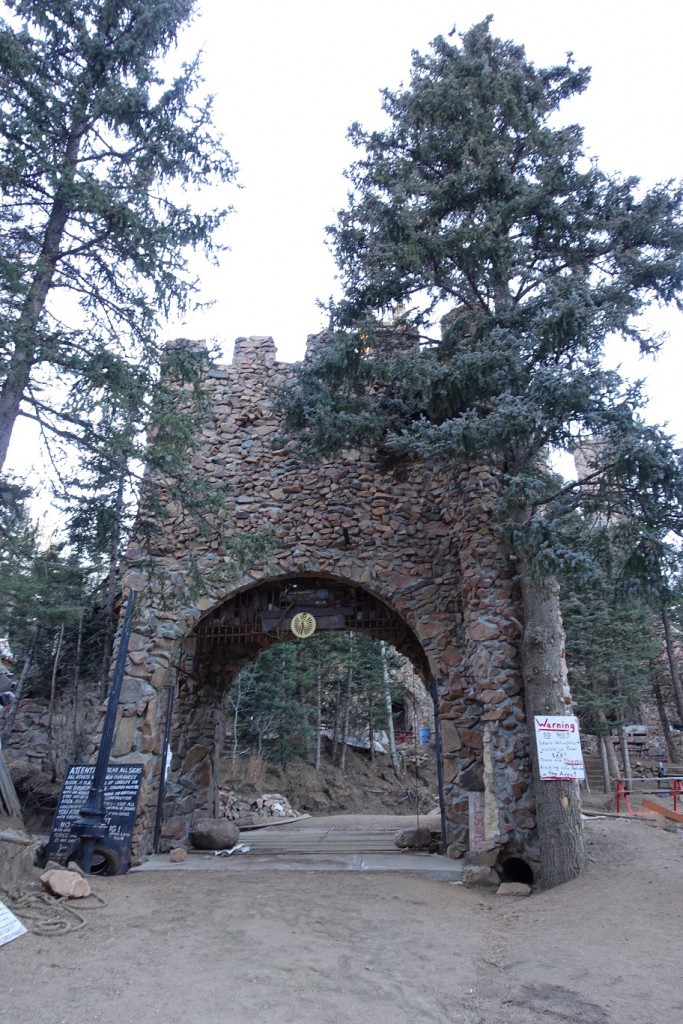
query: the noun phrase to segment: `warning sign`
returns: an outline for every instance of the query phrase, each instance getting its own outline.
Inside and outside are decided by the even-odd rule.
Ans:
[[[27,929],[19,919],[0,901],[0,946],[26,933]]]
[[[578,721],[575,716],[535,716],[534,721],[540,778],[548,780],[585,780],[585,772],[580,740]]]
[[[144,766],[133,764],[108,765],[104,787],[104,823],[108,829],[105,844],[116,851],[118,866],[117,873],[122,874],[127,871],[130,858],[132,832],[135,819],[137,802]],[[51,859],[65,865],[79,841],[79,835],[75,829],[81,809],[87,800],[95,769],[93,765],[74,764],[69,766],[64,782],[44,859]]]

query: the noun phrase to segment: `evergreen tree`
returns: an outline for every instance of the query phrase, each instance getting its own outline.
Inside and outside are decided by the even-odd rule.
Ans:
[[[277,645],[263,652],[237,676],[227,696],[227,714],[232,730],[231,758],[234,762],[241,744],[255,749],[258,755],[271,755],[284,765],[292,756],[305,756],[316,746],[316,767],[321,762],[318,748],[321,725],[331,731],[338,762],[342,761],[343,741],[350,736],[370,739],[375,732],[386,728],[386,691],[381,644],[363,633],[325,632],[306,640]],[[389,654],[386,661],[392,671],[399,662],[398,656]]]
[[[277,644],[263,653],[242,671],[233,684],[228,697],[228,714],[233,724],[233,741],[238,736],[245,742],[253,746],[258,756],[272,756],[284,767],[293,756],[302,756],[310,745],[311,738],[309,721],[310,711],[306,693],[299,687],[299,644]]]
[[[58,692],[64,680],[73,680],[81,667],[75,663],[81,659],[82,622],[92,587],[88,572],[72,553],[65,553],[54,546],[42,547],[26,507],[27,494],[18,487],[4,484],[0,505],[0,525],[10,528],[0,532],[0,635],[7,637],[16,662],[15,679],[18,695],[51,696],[51,712]],[[9,714],[4,724],[6,729],[10,727],[13,715]]]
[[[0,29],[1,102],[0,109],[0,183],[2,190],[0,249],[0,470],[19,415],[38,421],[44,436],[105,456],[118,421],[99,418],[100,407],[128,402],[138,427],[148,413],[149,396],[157,378],[159,323],[173,310],[186,310],[196,289],[186,263],[189,250],[202,246],[209,254],[227,209],[205,210],[188,196],[205,186],[231,182],[235,173],[232,161],[211,126],[211,102],[198,99],[199,62],[185,64],[175,78],[166,79],[161,71],[181,30],[193,15],[195,0],[5,0]],[[123,416],[126,431],[131,432],[130,418]]]
[[[680,527],[683,489],[680,459],[669,438],[640,419],[641,392],[601,366],[603,343],[612,333],[634,340],[645,353],[658,347],[639,316],[650,302],[680,304],[683,275],[682,189],[668,183],[644,192],[636,179],[606,175],[583,151],[582,131],[577,125],[558,126],[556,115],[563,102],[587,88],[589,73],[571,62],[545,69],[530,64],[522,47],[492,37],[489,18],[453,42],[439,36],[426,55],[415,54],[409,87],[383,95],[390,127],[370,134],[354,124],[349,136],[362,155],[347,173],[351,183],[348,205],[329,231],[345,294],[330,306],[331,331],[282,400],[289,426],[313,455],[329,454],[344,446],[374,443],[385,458],[439,460],[457,470],[483,460],[500,470],[499,513],[518,569],[524,609],[523,668],[528,715],[562,712],[563,636],[555,572],[562,563],[580,565],[585,556],[561,544],[561,520],[577,506],[589,514],[641,516],[654,531]],[[585,861],[576,784],[536,781],[543,885],[558,884],[578,874]],[[598,437],[594,463],[578,481],[564,486],[546,469],[548,448],[569,450]],[[441,315],[441,334],[430,326]]]
[[[599,734],[608,729],[616,732],[620,726],[635,720],[639,706],[649,695],[652,667],[660,651],[657,624],[657,609],[653,593],[640,581],[629,577],[628,554],[623,547],[619,531],[593,527],[587,530],[584,523],[581,528],[584,549],[590,554],[591,574],[565,572],[560,578],[562,616],[566,633],[567,657],[571,689],[584,728]],[[573,542],[578,549],[582,539],[578,536]]]

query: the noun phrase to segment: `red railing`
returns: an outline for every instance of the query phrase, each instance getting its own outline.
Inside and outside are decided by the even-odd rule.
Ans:
[[[628,814],[651,814],[649,810],[641,811],[632,809],[628,796],[653,795],[673,797],[673,810],[678,812],[678,801],[683,799],[683,778],[677,777],[664,777],[658,779],[658,789],[640,789],[634,784],[628,789],[625,782],[617,779],[615,792],[616,806],[616,812],[620,813],[623,805]],[[651,780],[633,780],[637,782],[648,782]],[[662,781],[667,784],[664,790],[661,785]]]

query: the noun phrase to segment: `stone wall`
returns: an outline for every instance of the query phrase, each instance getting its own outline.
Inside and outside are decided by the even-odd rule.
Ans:
[[[140,592],[120,713],[126,723],[118,757],[147,767],[136,839],[140,853],[149,849],[158,788],[168,688],[176,693],[173,748],[164,826],[166,839],[183,840],[193,814],[212,812],[216,796],[216,736],[221,733],[220,708],[225,691],[245,661],[244,652],[216,651],[215,670],[209,673],[196,663],[195,630],[202,617],[241,592],[268,582],[314,574],[362,588],[390,607],[405,625],[421,655],[414,663],[423,676],[433,673],[439,693],[450,853],[457,856],[468,850],[468,793],[485,793],[486,833],[483,854],[521,852],[532,862],[538,857],[518,649],[520,606],[504,544],[492,518],[498,478],[490,467],[470,467],[456,479],[417,464],[396,475],[378,468],[370,452],[350,452],[321,465],[304,465],[279,441],[279,424],[272,413],[270,394],[291,376],[291,367],[276,361],[274,343],[269,337],[237,340],[232,365],[205,369],[204,386],[210,409],[191,460],[196,474],[211,485],[229,481],[233,491],[222,522],[207,534],[171,502],[167,518],[156,523],[150,540],[131,543],[124,569],[124,585]],[[270,531],[270,548],[235,576],[233,559],[222,539],[224,528],[252,536]]]
[[[100,718],[101,702],[91,694],[79,694],[76,699],[71,689],[66,688],[58,696],[54,712],[51,718],[48,698],[21,698],[13,712],[11,704],[6,710],[1,730],[3,751],[9,759],[18,759],[49,775],[54,774],[58,780],[63,777],[67,764],[80,759],[87,760],[93,734]],[[13,722],[10,728],[7,719],[13,713]]]

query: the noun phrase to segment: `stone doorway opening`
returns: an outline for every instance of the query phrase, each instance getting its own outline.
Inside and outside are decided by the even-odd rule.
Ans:
[[[274,815],[310,814],[319,819],[334,815],[387,816],[425,816],[440,808],[433,722],[433,702],[411,665],[387,644],[355,631],[317,632],[306,639],[280,643],[263,652],[237,675],[225,697],[225,740],[218,772],[221,813],[246,825],[262,824]]]
[[[241,679],[255,671],[259,656],[276,645],[284,660],[301,651],[308,642],[321,644],[334,638],[350,645],[350,649],[363,644],[395,651],[408,661],[426,697],[429,691],[430,673],[428,660],[413,630],[390,606],[356,583],[320,574],[271,578],[239,591],[216,606],[201,619],[184,642],[175,697],[170,743],[173,751],[165,786],[160,848],[186,840],[194,817],[219,814],[219,784],[221,776],[221,757],[226,755],[226,713],[230,713],[230,693],[235,693]],[[329,737],[335,728],[341,733],[341,723],[330,721],[329,707],[318,707],[313,715],[311,740],[320,743],[315,731],[322,726]],[[264,721],[257,723],[254,732],[271,741],[277,730],[274,718],[270,738],[267,710],[260,706]],[[431,695],[426,704],[430,711],[428,721],[424,723],[425,703],[416,726],[428,723],[434,757],[435,725]],[[443,805],[442,786],[437,787]]]

